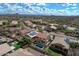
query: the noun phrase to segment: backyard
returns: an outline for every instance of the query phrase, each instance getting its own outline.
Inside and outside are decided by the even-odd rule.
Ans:
[[[48,48],[46,48],[45,51],[49,54],[53,56],[62,56],[62,54],[56,52]]]
[[[27,37],[23,37],[21,40],[16,43],[15,41],[14,44],[15,49],[17,49],[21,48],[26,45],[30,45],[31,43],[31,38]]]

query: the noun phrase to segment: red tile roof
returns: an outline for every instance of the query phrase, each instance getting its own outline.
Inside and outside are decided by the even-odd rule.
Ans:
[[[46,33],[42,33],[40,32],[35,36],[41,39],[47,39],[48,35]]]
[[[24,30],[20,30],[21,35],[25,35],[29,32],[31,31],[28,29],[22,29]]]
[[[3,55],[7,53],[12,50],[10,46],[6,43],[2,44],[0,46],[0,55]]]

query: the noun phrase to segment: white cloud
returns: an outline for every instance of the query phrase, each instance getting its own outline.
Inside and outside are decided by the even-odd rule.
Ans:
[[[74,6],[78,5],[74,3],[73,6]]]
[[[78,7],[71,7],[72,9],[76,9]]]
[[[68,8],[70,7],[66,8],[67,10],[71,8]]]
[[[68,10],[64,9],[62,10],[57,10],[58,15],[68,15],[66,16],[75,15],[73,14],[78,15],[79,15],[79,10]]]
[[[62,6],[66,6],[66,4],[62,4]]]
[[[45,6],[47,4],[43,3],[37,3],[38,6],[41,5]]]
[[[79,10],[73,10],[72,12],[74,13],[72,14],[79,15]]]
[[[71,3],[66,3],[67,6],[74,5]]]
[[[66,3],[67,6],[76,6],[78,4],[74,3]]]
[[[27,9],[25,7],[15,4],[14,5],[10,5],[10,4],[4,4],[8,6],[8,9],[6,9],[2,13],[6,12],[6,13],[35,14],[37,15],[37,14],[41,14],[41,15],[74,15],[75,14],[75,15],[79,15],[79,10],[72,10],[72,11],[68,9],[76,9],[77,7],[76,7],[76,4],[71,4],[70,2],[69,4],[62,4],[62,6],[66,6],[66,5],[70,6],[70,5],[74,5],[72,7],[67,7],[66,9],[56,10],[55,9],[50,9],[50,8],[45,7],[46,5],[45,3],[38,3],[36,4],[36,3],[33,4],[33,3],[31,3],[30,4],[28,3],[28,4],[24,4],[29,7]],[[44,7],[39,7],[39,5],[43,5]],[[33,6],[35,4],[36,6]],[[0,10],[0,12],[3,10]],[[7,10],[8,10],[8,11]],[[6,11],[7,11],[7,12]]]
[[[1,6],[0,6],[1,9],[3,7]]]
[[[79,13],[79,11],[73,10],[75,11],[70,11],[68,10],[72,8],[73,9],[77,8],[75,6],[70,8],[63,9],[59,10],[51,9],[45,7],[41,7],[43,8],[37,6],[33,7],[34,6],[30,6],[28,7],[32,9],[31,10],[27,9],[29,10],[26,9],[27,12],[25,13],[30,14],[36,14],[49,15],[72,15],[76,13],[77,16]],[[71,4],[70,3],[70,5],[71,5]]]

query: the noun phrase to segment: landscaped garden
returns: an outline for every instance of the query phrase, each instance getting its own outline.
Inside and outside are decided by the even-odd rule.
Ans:
[[[21,48],[25,45],[30,45],[31,43],[31,38],[27,37],[23,37],[21,40],[14,44],[15,49],[17,49]]]

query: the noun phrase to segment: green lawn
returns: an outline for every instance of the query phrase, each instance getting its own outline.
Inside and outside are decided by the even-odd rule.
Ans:
[[[20,47],[21,46],[16,44],[14,45],[15,49],[19,49]]]
[[[18,49],[22,46],[18,45],[15,41],[13,45],[15,48],[16,49]]]
[[[58,53],[53,51],[54,50],[52,50],[48,48],[47,47],[46,52],[53,56],[60,56],[62,55]]]

